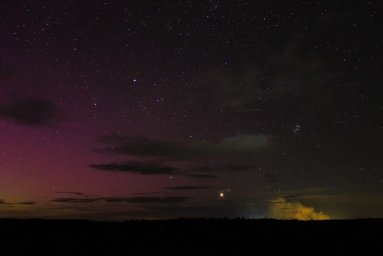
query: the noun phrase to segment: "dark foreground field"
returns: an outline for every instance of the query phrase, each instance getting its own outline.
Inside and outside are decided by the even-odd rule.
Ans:
[[[161,253],[174,255],[271,255],[292,252],[299,255],[309,255],[318,254],[335,255],[346,254],[357,249],[364,255],[382,255],[383,251],[382,231],[383,225],[383,219],[312,221],[305,222],[299,221],[255,220],[233,219],[184,219],[160,221],[97,222],[77,220],[32,220],[0,219],[0,255],[26,255],[32,253],[36,255],[90,255],[94,254],[103,255],[157,255]]]

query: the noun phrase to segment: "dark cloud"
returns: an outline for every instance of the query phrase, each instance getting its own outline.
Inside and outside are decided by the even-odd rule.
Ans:
[[[161,163],[155,162],[146,162],[130,161],[129,161],[117,164],[101,164],[89,165],[89,167],[100,170],[110,171],[117,172],[128,172],[137,173],[143,175],[169,174],[174,174],[177,169],[173,167],[165,165]]]
[[[71,203],[91,203],[101,200],[97,198],[57,198],[52,200],[52,202]]]
[[[294,194],[290,195],[288,195],[281,197],[285,199],[297,198],[301,196],[300,194]]]
[[[265,181],[271,183],[276,182],[277,180],[277,175],[270,173],[265,173],[264,176]]]
[[[156,157],[175,160],[200,159],[222,158],[224,157],[250,155],[273,144],[274,136],[262,134],[242,134],[232,137],[224,138],[215,143],[211,142],[183,142],[157,141],[142,137],[127,137],[115,135],[107,136],[103,136],[98,140],[102,143],[110,146],[96,150],[96,152],[107,152],[113,154],[129,155],[151,157]],[[113,166],[113,168],[118,168],[118,166]]]
[[[96,152],[116,155],[120,154],[122,155],[144,157],[144,160],[136,161],[131,160],[119,163],[91,164],[88,167],[99,170],[118,172],[126,172],[135,173],[143,175],[156,175],[165,174],[177,175],[199,179],[214,179],[219,177],[210,173],[215,172],[244,172],[254,170],[258,167],[243,159],[242,164],[236,164],[232,161],[238,161],[239,158],[247,158],[252,157],[262,149],[265,149],[273,144],[274,136],[261,134],[255,135],[240,135],[224,138],[217,142],[181,142],[159,141],[151,140],[144,137],[127,137],[115,135],[99,137],[99,141],[106,147],[96,150]],[[221,159],[223,156],[228,162],[217,165],[205,165],[193,167],[188,169],[184,167],[175,167],[164,163],[171,160],[174,162],[188,159],[193,160],[196,165],[204,164],[208,160],[214,158]],[[157,158],[157,160],[146,161],[145,158]]]
[[[89,198],[56,198],[50,201],[53,201],[51,202],[68,203],[72,203],[76,204],[81,203],[91,203],[99,201],[103,201],[107,203],[119,203],[121,202],[135,204],[143,204],[158,203],[163,204],[176,203],[180,203],[184,202],[190,198],[192,197],[178,196],[174,196],[172,197],[111,197]]]
[[[31,205],[36,204],[36,203],[32,201],[28,201],[15,203],[8,203],[3,200],[0,199],[0,205],[12,206],[17,205]]]
[[[0,105],[0,117],[12,120],[19,124],[29,126],[52,126],[57,121],[65,119],[57,107],[54,103],[48,100],[29,97],[30,98],[20,99],[16,100],[10,104]]]
[[[177,191],[184,190],[193,190],[210,189],[214,187],[208,186],[175,186],[173,187],[165,187],[165,189]]]
[[[35,202],[31,201],[25,201],[27,202],[22,202],[18,204],[27,205],[32,205],[37,204]]]
[[[194,172],[201,172],[205,173],[214,172],[224,172],[222,171],[231,172],[243,172],[247,171],[254,170],[258,167],[254,165],[241,165],[228,163],[228,164],[217,165],[211,166],[201,166],[193,168],[189,171]]]
[[[157,194],[160,192],[155,191],[153,192],[146,192],[134,193],[134,195],[148,195]]]
[[[162,204],[175,203],[181,203],[186,201],[192,197],[177,196],[173,196],[175,197],[139,197],[119,198],[120,197],[112,198],[103,198],[104,201],[109,203],[116,202],[122,202],[134,204],[145,204],[158,203]]]
[[[187,174],[185,175],[192,178],[203,179],[215,179],[219,177],[215,175],[205,174]]]
[[[61,194],[65,194],[80,195],[84,195],[84,193],[78,192],[70,192],[56,191],[56,193]]]

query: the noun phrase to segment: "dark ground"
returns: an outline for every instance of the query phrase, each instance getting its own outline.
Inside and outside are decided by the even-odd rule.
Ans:
[[[382,255],[383,251],[382,231],[383,225],[383,219],[340,220],[322,221],[282,221],[266,219],[258,220],[232,219],[184,219],[156,221],[97,222],[80,220],[0,219],[0,255],[26,255],[32,253],[36,255],[138,255],[156,255],[160,254],[173,255],[280,255],[287,252],[299,255],[339,255],[359,252],[363,255]]]

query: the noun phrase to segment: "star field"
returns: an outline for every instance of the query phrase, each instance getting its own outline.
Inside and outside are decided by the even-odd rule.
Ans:
[[[295,210],[315,208],[304,219],[382,217],[383,181],[382,143],[383,111],[381,61],[383,36],[379,27],[383,1],[352,2],[346,1],[207,1],[41,1],[4,1],[0,6],[0,217],[76,218],[118,220],[137,218],[213,217],[290,218]]]

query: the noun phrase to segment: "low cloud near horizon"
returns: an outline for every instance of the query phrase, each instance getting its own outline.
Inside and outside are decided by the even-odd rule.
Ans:
[[[286,219],[309,220],[329,220],[330,218],[329,216],[321,212],[315,212],[313,207],[302,205],[299,201],[287,202],[285,198],[278,198],[271,201],[271,205],[269,209],[269,214],[271,218],[280,219]]]

